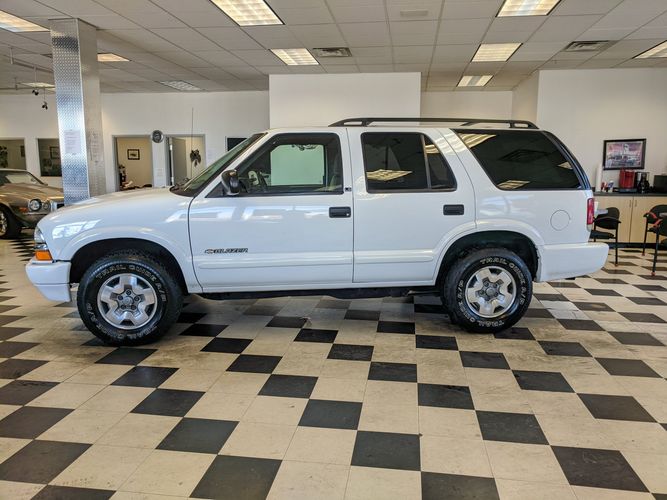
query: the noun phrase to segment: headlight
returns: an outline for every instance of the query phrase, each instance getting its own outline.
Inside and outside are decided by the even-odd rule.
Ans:
[[[35,212],[40,210],[42,208],[42,204],[41,200],[37,199],[33,199],[28,202],[28,207],[31,211]]]
[[[43,235],[43,234],[39,228],[34,229],[34,242],[36,246],[39,245],[45,245],[46,241]]]
[[[34,239],[35,259],[39,261],[52,261],[52,257],[49,250],[45,239],[40,229],[36,228],[34,232]]]

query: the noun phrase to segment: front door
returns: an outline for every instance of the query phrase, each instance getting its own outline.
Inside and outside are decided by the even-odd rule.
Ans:
[[[199,281],[205,291],[250,290],[312,289],[349,286],[352,281],[353,239],[352,208],[351,178],[347,134],[343,131],[320,133],[279,133],[268,136],[249,157],[236,167],[242,191],[238,196],[223,196],[218,180],[197,196],[190,208],[190,228],[194,267]]]
[[[383,283],[387,285],[427,285],[433,283],[446,244],[456,235],[473,228],[475,223],[475,202],[471,183],[460,161],[440,132],[434,129],[419,131],[410,128],[393,130],[366,128],[349,128],[352,157],[356,159],[353,170],[355,180],[354,283]]]

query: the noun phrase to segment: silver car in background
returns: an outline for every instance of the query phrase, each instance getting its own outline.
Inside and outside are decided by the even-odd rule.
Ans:
[[[0,169],[0,238],[7,239],[17,237],[23,228],[34,228],[39,220],[49,213],[64,205],[64,201],[62,189],[52,187],[44,183],[25,170],[5,169]]]

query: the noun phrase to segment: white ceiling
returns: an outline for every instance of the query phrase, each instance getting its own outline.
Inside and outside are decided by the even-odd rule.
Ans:
[[[112,52],[128,58],[131,62],[99,63],[102,92],[167,92],[171,89],[156,82],[162,80],[184,80],[208,91],[268,89],[268,74],[291,73],[335,73],[421,71],[424,90],[454,90],[462,74],[494,74],[485,90],[510,90],[537,69],[605,68],[620,67],[667,67],[666,58],[632,59],[636,55],[667,40],[667,0],[562,0],[549,16],[495,18],[503,0],[267,0],[286,25],[240,28],[209,0],[0,0],[0,9],[47,27],[51,18],[76,17],[98,27],[98,52]],[[0,29],[0,88],[14,87],[14,83],[35,81],[33,69],[9,64],[10,47],[16,63],[38,66],[37,80],[52,82],[49,32],[14,33]],[[330,47],[349,46],[353,58],[321,58],[319,66],[286,66],[268,50],[272,48]],[[523,44],[506,63],[470,63],[479,43],[519,42]],[[615,40],[608,49],[598,52],[572,53],[561,51],[573,40]]]

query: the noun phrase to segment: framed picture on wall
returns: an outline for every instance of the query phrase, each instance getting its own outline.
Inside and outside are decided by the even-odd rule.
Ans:
[[[58,146],[50,146],[49,149],[49,155],[51,159],[60,159],[60,150]]]
[[[140,160],[140,150],[138,149],[127,149],[127,159],[130,160]]]
[[[643,169],[645,161],[646,139],[627,139],[625,140],[605,140],[603,152],[603,166],[604,170],[630,169]]]

